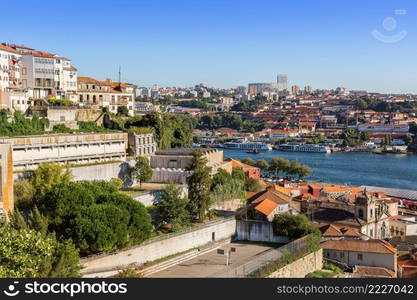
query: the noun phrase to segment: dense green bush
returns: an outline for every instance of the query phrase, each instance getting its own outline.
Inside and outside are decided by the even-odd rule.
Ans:
[[[17,111],[9,118],[9,113],[5,110],[0,110],[0,136],[15,136],[30,135],[43,134],[47,126],[49,126],[49,121],[45,118],[41,118],[35,113],[31,119],[25,117],[21,112]]]
[[[0,277],[5,278],[52,277],[78,277],[80,268],[78,252],[69,241],[58,242],[53,234],[45,236],[43,233],[33,230],[25,229],[16,229],[4,224],[0,226]]]
[[[82,253],[89,253],[107,251],[133,244],[140,243],[149,237],[152,230],[149,214],[141,203],[135,201],[129,196],[118,192],[116,187],[110,183],[103,181],[83,181],[58,184],[53,186],[44,196],[40,202],[40,211],[48,217],[50,230],[54,231],[61,238],[71,238]]]
[[[289,213],[285,213],[283,214],[279,214],[274,217],[273,222],[273,228],[276,235],[285,236],[291,239],[297,239],[312,233],[318,234],[319,230],[313,226],[306,216],[301,214],[293,215]],[[314,237],[310,239],[314,239],[310,242],[315,245],[317,241]]]

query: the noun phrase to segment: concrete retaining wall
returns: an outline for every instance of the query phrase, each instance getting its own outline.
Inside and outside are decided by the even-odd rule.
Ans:
[[[269,278],[304,278],[308,274],[317,270],[322,269],[323,265],[323,250],[321,249],[309,254],[297,260],[274,272],[267,277]]]
[[[126,187],[131,186],[134,182],[131,181],[128,175],[129,168],[129,164],[134,164],[131,162],[116,162],[112,163],[100,164],[84,166],[76,167],[71,167],[70,169],[73,176],[73,180],[76,181],[89,180],[87,181],[96,180],[103,180],[108,181],[114,178],[119,178],[123,180]],[[32,171],[28,171],[26,172],[22,172],[14,173],[14,180],[29,178]]]
[[[80,260],[85,269],[81,270],[83,274],[89,274],[103,272],[113,269],[131,265],[140,265],[146,262],[155,260],[194,248],[203,246],[214,241],[218,241],[232,237],[235,233],[236,229],[236,221],[234,217],[213,221],[204,225],[174,234],[162,236],[145,242],[141,245],[130,249],[111,254],[90,257]]]
[[[236,227],[236,235],[235,240],[250,241],[265,242],[284,243],[288,243],[289,241],[288,237],[274,235],[274,234],[271,222],[261,221],[252,221],[238,220]]]

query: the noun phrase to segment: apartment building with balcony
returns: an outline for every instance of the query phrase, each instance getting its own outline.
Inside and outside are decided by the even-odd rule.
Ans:
[[[134,86],[129,84],[114,82],[109,79],[102,81],[89,77],[80,77],[78,79],[77,95],[78,93],[78,102],[80,106],[88,106],[98,108],[108,108],[110,112],[117,113],[118,107],[125,106],[128,108],[129,114],[133,116],[134,112]]]
[[[31,98],[36,99],[46,98],[50,96],[54,96],[58,99],[67,99],[76,102],[77,98],[76,94],[77,90],[77,69],[71,65],[71,60],[51,53],[36,50],[25,46],[13,45],[6,45],[15,50],[21,56],[20,67],[21,87],[25,90],[29,92]]]
[[[19,52],[12,48],[4,44],[0,44],[0,109],[5,109],[9,110],[14,109],[15,99],[21,91],[20,64],[21,56]]]

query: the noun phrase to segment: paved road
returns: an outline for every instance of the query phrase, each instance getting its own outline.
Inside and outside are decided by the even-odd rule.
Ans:
[[[226,266],[226,257],[217,253],[217,249],[192,259],[159,272],[150,275],[147,277],[160,278],[196,278],[219,277],[233,277],[234,269],[248,262],[256,260],[264,256],[265,252],[274,248],[270,246],[258,244],[236,243],[231,243],[219,248],[222,249],[229,249],[232,247],[236,248],[236,252],[232,253],[229,266]]]

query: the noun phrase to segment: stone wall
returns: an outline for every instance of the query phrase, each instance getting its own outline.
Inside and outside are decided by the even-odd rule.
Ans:
[[[235,239],[243,241],[266,242],[281,243],[286,243],[290,240],[286,237],[274,235],[272,224],[270,222],[250,220],[251,221],[242,220],[238,220],[236,226],[236,235]]]
[[[84,267],[81,274],[88,274],[104,272],[117,268],[121,268],[133,265],[140,265],[146,262],[152,261],[191,249],[203,246],[215,241],[219,241],[225,239],[230,238],[235,234],[236,226],[236,221],[234,217],[209,222],[205,225],[200,226],[180,232],[174,234],[166,235],[149,240],[138,246],[111,254],[100,255],[82,259],[81,263]]]
[[[157,183],[168,183],[185,184],[187,178],[191,173],[182,169],[170,169],[160,168],[156,168],[154,169],[153,170],[153,174],[151,179],[150,182]]]
[[[225,211],[235,211],[242,207],[243,203],[241,199],[230,199],[228,200],[219,200],[214,204],[213,209]]]
[[[13,167],[12,148],[10,144],[0,144],[0,217],[5,216],[7,217],[8,213],[13,211],[14,207],[13,181]]]
[[[297,260],[274,272],[267,277],[269,278],[304,278],[308,274],[317,270],[322,269],[323,265],[323,251],[324,250],[320,249],[317,251],[309,254]]]

